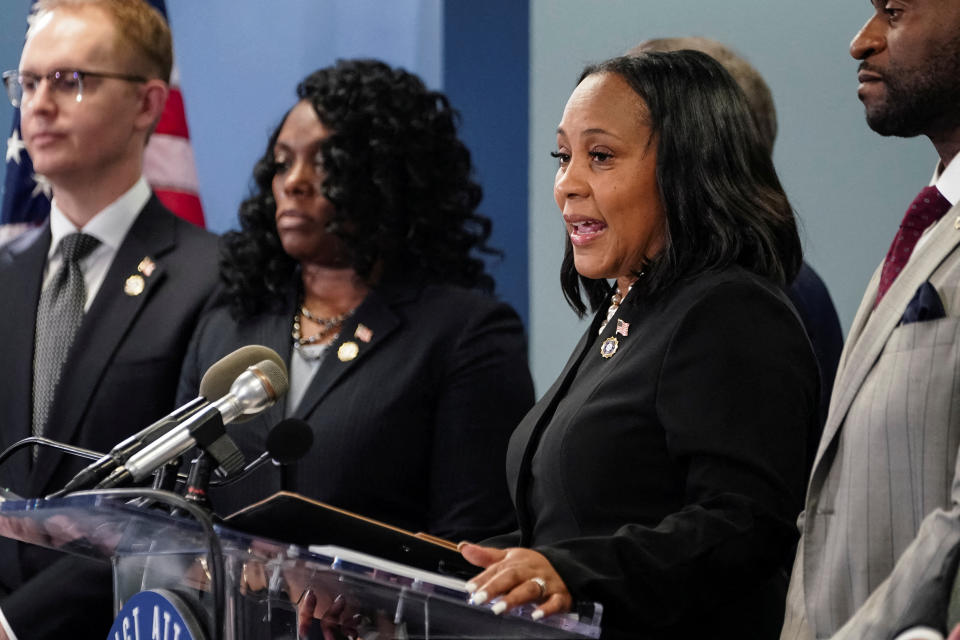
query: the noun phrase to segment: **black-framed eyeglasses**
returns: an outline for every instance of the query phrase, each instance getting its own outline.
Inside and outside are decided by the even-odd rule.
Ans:
[[[147,78],[137,75],[108,72],[102,72],[73,69],[56,69],[44,75],[14,70],[6,71],[1,75],[10,101],[15,108],[19,108],[23,104],[30,101],[44,79],[48,82],[49,89],[54,95],[73,98],[78,102],[82,101],[84,78],[106,78],[117,79],[129,82],[146,82]]]

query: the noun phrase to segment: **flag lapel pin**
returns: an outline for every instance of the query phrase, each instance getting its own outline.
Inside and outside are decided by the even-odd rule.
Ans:
[[[145,277],[150,277],[156,268],[156,263],[149,256],[145,256],[138,265],[137,270]]]
[[[354,333],[354,337],[355,337],[362,342],[369,343],[372,339],[373,335],[373,331],[363,323],[359,323]]]
[[[629,323],[622,320],[623,319],[618,319],[617,322],[616,333],[624,337],[628,337],[629,327]]]

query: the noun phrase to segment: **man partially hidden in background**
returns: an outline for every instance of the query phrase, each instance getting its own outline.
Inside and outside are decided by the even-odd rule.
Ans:
[[[821,376],[820,399],[820,427],[825,422],[835,375],[843,346],[843,336],[837,312],[824,282],[805,260],[796,278],[787,288],[786,293],[796,308],[813,347]],[[727,70],[743,91],[747,99],[755,125],[766,148],[772,155],[778,130],[777,117],[771,90],[757,69],[725,44],[705,37],[668,37],[644,41],[629,51],[628,56],[647,51],[673,51],[687,49],[696,50],[711,56]],[[807,466],[812,464],[821,433],[810,433]]]

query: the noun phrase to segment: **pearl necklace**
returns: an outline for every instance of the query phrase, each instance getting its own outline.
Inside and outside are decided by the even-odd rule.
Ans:
[[[599,329],[598,334],[601,336],[605,328],[618,310],[620,305],[625,297],[632,289],[634,283],[631,283],[628,288],[626,294],[622,293],[618,285],[615,292],[612,296],[610,305],[608,308],[606,316]],[[643,275],[641,271],[641,276]]]

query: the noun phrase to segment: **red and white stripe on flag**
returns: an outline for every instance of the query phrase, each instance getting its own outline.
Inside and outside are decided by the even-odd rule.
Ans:
[[[175,65],[171,79],[170,93],[159,123],[148,144],[145,154],[143,172],[150,186],[164,205],[179,216],[201,227],[206,226],[198,189],[198,182],[194,157],[190,140],[183,99],[180,89],[178,71]]]

